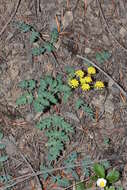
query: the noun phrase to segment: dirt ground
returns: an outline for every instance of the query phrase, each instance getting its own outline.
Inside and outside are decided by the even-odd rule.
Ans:
[[[76,130],[75,136],[71,137],[71,141],[66,147],[59,159],[54,162],[54,168],[62,167],[63,162],[70,153],[74,151],[80,153],[84,156],[90,156],[93,161],[104,160],[110,160],[111,166],[119,169],[122,176],[118,183],[127,189],[127,180],[126,182],[127,169],[127,77],[127,0],[121,0],[54,0],[0,0],[0,129],[4,134],[4,139],[6,146],[6,153],[9,158],[0,171],[1,175],[8,174],[12,176],[12,184],[17,183],[10,188],[14,190],[38,190],[42,189],[47,190],[55,189],[53,190],[65,189],[60,186],[55,186],[49,179],[45,184],[41,175],[26,179],[22,176],[28,177],[30,174],[34,174],[40,170],[40,164],[46,162],[47,158],[47,150],[45,146],[47,139],[42,131],[35,128],[36,120],[55,111],[73,125]],[[92,61],[107,73],[119,86],[115,85],[113,81],[97,69],[96,79],[104,81],[105,87],[102,91],[91,90],[87,92],[82,92],[75,90],[72,97],[67,104],[59,104],[47,112],[38,114],[29,106],[16,106],[16,100],[22,94],[22,90],[18,87],[18,83],[23,80],[32,79],[38,80],[46,74],[51,75],[55,77],[58,73],[63,73],[63,78],[67,78],[64,72],[66,66],[72,67],[76,69],[86,69],[87,67],[84,61],[76,56],[79,55],[85,57]],[[38,56],[32,56],[31,50],[34,46],[38,46],[38,43],[30,44],[30,34],[21,32],[15,25],[14,22],[20,22],[28,24],[34,27],[42,35],[45,40],[48,40],[51,30],[55,27],[60,30],[59,40],[56,45],[56,50],[52,53],[47,52]],[[83,113],[80,109],[75,111],[73,104],[80,95],[94,111],[94,120],[90,119],[87,114]],[[104,51],[108,51],[111,55],[109,59],[104,61],[103,63],[99,63],[96,58],[96,54]],[[2,184],[0,190],[6,189],[6,184]],[[123,87],[124,95],[118,86]],[[80,179],[85,179],[81,174]],[[66,189],[74,189],[72,186]]]

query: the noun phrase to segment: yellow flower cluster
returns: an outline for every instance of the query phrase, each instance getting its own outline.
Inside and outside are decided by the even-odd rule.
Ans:
[[[95,88],[99,89],[104,88],[104,83],[101,81],[96,81],[96,83],[94,85]]]
[[[83,78],[80,78],[80,80],[81,84],[88,83],[92,82],[92,80],[91,76],[87,76]]]
[[[89,84],[93,82],[91,75],[97,74],[96,73],[96,69],[94,67],[90,66],[89,68],[88,66],[87,73],[88,73],[87,76],[83,76],[85,75],[84,71],[80,69],[80,70],[75,71],[75,78],[69,79],[68,85],[69,84],[72,88],[76,88],[80,85],[81,85],[81,89],[84,91],[89,91],[91,87],[94,87],[96,89],[100,89],[104,88],[104,83],[101,81],[96,81],[94,85],[95,86],[93,86]]]
[[[73,79],[69,80],[69,85],[73,88],[75,88],[79,86],[79,83],[77,79]]]
[[[77,70],[75,73],[76,76],[80,78],[82,78],[84,76],[84,72],[81,70]]]
[[[94,67],[90,66],[89,68],[88,66],[88,74],[96,74],[96,69]]]

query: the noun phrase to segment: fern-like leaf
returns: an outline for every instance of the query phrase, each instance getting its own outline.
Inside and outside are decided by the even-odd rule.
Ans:
[[[8,157],[8,156],[5,155],[0,157],[0,162],[4,162],[7,161]]]
[[[33,29],[30,37],[30,43],[34,43],[35,41],[39,39],[40,35],[39,32],[37,32],[34,30]]]
[[[82,162],[82,169],[84,173],[85,176],[88,177],[90,176],[90,171],[89,167],[93,165],[93,164],[90,157],[88,155]]]
[[[51,165],[47,167],[45,165],[41,164],[40,169],[41,172],[42,170],[42,175],[44,180],[46,180],[51,173],[50,174],[49,170],[53,169]]]
[[[64,187],[65,187],[65,188],[69,186],[70,184],[69,180],[65,178],[63,178],[59,175],[55,176],[54,176],[51,178],[53,183],[57,183],[59,186]]]
[[[56,43],[59,37],[59,34],[57,29],[55,27],[51,32],[50,38],[51,38],[50,42],[52,43]]]
[[[19,29],[23,32],[25,33],[30,31],[32,27],[30,25],[23,23],[18,23],[16,24],[18,29]]]
[[[55,47],[51,44],[53,43],[47,42],[44,44],[44,49],[45,47],[46,51],[50,53],[51,52],[55,50]]]
[[[41,130],[45,129],[49,129],[51,127],[52,121],[50,117],[49,117],[47,118],[46,118],[40,121],[40,122],[35,126]]]

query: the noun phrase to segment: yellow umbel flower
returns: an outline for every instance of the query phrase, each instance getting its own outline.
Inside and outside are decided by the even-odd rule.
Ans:
[[[94,67],[90,66],[89,68],[88,66],[88,74],[96,74],[96,69]]]
[[[84,72],[81,70],[77,70],[75,73],[76,76],[82,78],[84,76]]]
[[[85,83],[89,83],[93,81],[92,80],[91,76],[87,76],[83,78],[80,78],[80,80],[81,84]]]
[[[78,87],[79,83],[77,79],[73,79],[69,80],[68,84],[73,88],[74,88]]]
[[[94,85],[95,88],[99,89],[104,88],[104,83],[101,81],[96,81],[96,83]]]
[[[89,91],[90,89],[90,85],[86,83],[83,83],[81,87],[83,91]]]

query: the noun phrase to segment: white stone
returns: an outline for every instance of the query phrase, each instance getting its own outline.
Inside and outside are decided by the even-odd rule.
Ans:
[[[90,48],[85,48],[85,53],[88,54],[92,51],[91,50]]]
[[[121,27],[120,32],[119,30],[120,35],[124,38],[127,34],[127,30],[123,27]]]

